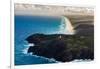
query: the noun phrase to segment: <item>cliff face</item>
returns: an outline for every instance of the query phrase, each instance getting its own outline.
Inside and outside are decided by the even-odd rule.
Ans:
[[[53,58],[57,60],[58,61],[64,62],[68,61],[67,62],[71,61],[75,59],[92,59],[93,61],[94,57],[94,44],[93,35],[72,35],[56,34],[49,35],[39,34],[34,34],[25,39],[30,43],[34,43],[35,45],[36,46],[32,46],[28,49],[28,53],[32,52],[34,54],[39,56],[43,56],[49,58]]]

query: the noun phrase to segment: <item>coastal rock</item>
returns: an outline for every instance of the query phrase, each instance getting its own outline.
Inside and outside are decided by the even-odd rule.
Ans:
[[[33,43],[36,45],[34,46],[29,47],[28,52],[28,53],[32,53],[33,55],[44,56],[42,57],[53,58],[57,60],[57,61],[66,62],[73,61],[71,60],[78,59],[84,59],[82,60],[86,59],[90,59],[93,60],[94,58],[94,48],[93,44],[94,45],[93,43],[94,39],[93,41],[93,36],[89,36],[75,35],[68,35],[56,34],[52,35],[54,34],[50,35],[39,34],[35,34],[30,36],[26,39],[29,43]]]

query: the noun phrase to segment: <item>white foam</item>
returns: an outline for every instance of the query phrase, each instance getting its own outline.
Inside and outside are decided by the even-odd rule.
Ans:
[[[34,46],[34,43],[30,43],[23,46],[29,46],[27,47],[31,46]]]
[[[29,48],[26,48],[22,50],[23,55],[24,54],[29,54],[27,53],[28,49]]]
[[[34,43],[28,43],[30,44],[26,44],[23,46],[27,47],[21,51],[25,54],[33,54],[31,53],[27,53],[28,50],[30,46],[35,46]]]

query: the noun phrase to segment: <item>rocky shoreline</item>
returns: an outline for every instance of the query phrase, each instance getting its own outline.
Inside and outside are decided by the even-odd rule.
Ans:
[[[72,61],[76,59],[81,59],[86,60],[84,59],[89,59],[93,60],[94,58],[94,36],[92,35],[72,35],[56,34],[51,34],[53,35],[47,34],[49,35],[43,34],[34,34],[25,39],[29,42],[27,43],[34,43],[35,46],[30,46],[28,50],[28,53],[32,53],[34,55],[42,56],[48,58],[53,58],[58,61],[64,62],[68,62]]]

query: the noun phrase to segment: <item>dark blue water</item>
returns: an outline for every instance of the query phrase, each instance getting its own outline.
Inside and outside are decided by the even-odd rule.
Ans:
[[[56,63],[57,61],[53,59],[48,59],[44,57],[33,55],[27,53],[27,49],[29,48],[28,44],[29,45],[25,40],[25,38],[26,38],[32,34],[38,33],[49,34],[55,34],[59,33],[58,34],[62,32],[60,31],[65,29],[64,20],[63,22],[62,18],[58,17],[54,17],[40,16],[15,16],[15,65],[21,65],[36,64],[43,64],[52,63]]]

